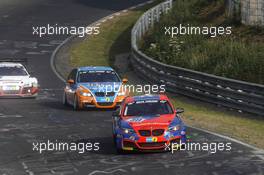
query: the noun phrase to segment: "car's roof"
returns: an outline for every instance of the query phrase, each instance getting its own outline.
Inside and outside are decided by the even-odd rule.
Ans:
[[[15,66],[21,67],[25,67],[20,63],[6,62],[0,62],[0,67],[17,67]]]
[[[167,96],[164,94],[152,94],[148,95],[143,95],[137,96],[127,97],[125,101],[127,103],[135,102],[137,101],[152,100],[169,100]]]
[[[102,66],[88,66],[84,67],[79,67],[78,70],[81,71],[112,71],[114,70],[110,67]]]

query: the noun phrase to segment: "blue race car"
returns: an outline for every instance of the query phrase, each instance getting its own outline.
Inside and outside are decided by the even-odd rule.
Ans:
[[[128,96],[128,92],[126,90],[123,85],[129,80],[125,79],[121,80],[117,73],[110,67],[95,66],[97,67],[81,67],[73,69],[69,75],[67,81],[66,86],[64,90],[63,101],[64,105],[72,105],[74,110],[82,109],[86,107],[107,108],[114,108],[121,103],[126,96]]]
[[[139,151],[160,150],[164,150],[170,145],[177,145],[181,143],[186,143],[186,128],[184,124],[179,115],[181,113],[185,110],[179,108],[175,110],[173,106],[166,95],[162,94],[163,95],[147,95],[131,97],[127,97],[122,104],[119,110],[113,113],[113,137],[116,148],[118,152],[138,150]]]

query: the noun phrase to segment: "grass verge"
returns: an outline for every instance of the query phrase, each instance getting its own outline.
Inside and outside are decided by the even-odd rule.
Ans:
[[[85,39],[82,43],[74,45],[71,50],[71,62],[73,66],[90,65],[113,65],[114,59],[114,53],[122,53],[129,52],[130,48],[130,31],[134,24],[137,19],[148,9],[156,4],[162,2],[162,0],[157,0],[154,2],[134,10],[130,10],[115,17],[109,21],[102,23],[100,27],[100,32],[99,36],[97,35],[89,36],[89,39]]]
[[[154,4],[150,4],[139,9],[127,12],[116,17],[100,25],[100,35],[90,37],[79,43],[74,44],[71,49],[71,62],[73,66],[94,65],[113,66],[115,56],[125,52],[129,52],[130,48],[130,30],[135,22],[146,9],[150,8]],[[183,117],[187,125],[198,127],[219,133],[232,137],[256,146],[262,148],[264,147],[264,138],[263,134],[264,128],[264,120],[259,118],[241,116],[240,114],[222,111],[215,107],[199,103],[198,104],[183,97],[172,97],[172,101],[176,107],[184,107],[186,112]],[[130,75],[129,79],[133,80],[133,73],[126,75]],[[129,61],[124,57],[124,62]]]
[[[162,17],[160,22],[149,32],[142,43],[142,50],[148,55],[164,63],[177,66],[230,78],[256,83],[264,84],[264,41],[264,27],[251,27],[243,25],[238,21],[227,17],[225,9],[226,11],[225,1],[223,0],[214,1],[210,0],[191,0],[187,1],[183,0],[175,1],[173,9],[167,14]],[[181,25],[186,27],[189,26],[201,28],[206,26],[211,28],[211,32],[214,36],[200,34],[184,35],[179,35],[172,37],[168,35],[164,35],[164,27],[175,26],[179,27]],[[214,35],[216,33],[216,27],[232,27],[232,34],[220,35]],[[195,32],[191,28],[190,31]]]

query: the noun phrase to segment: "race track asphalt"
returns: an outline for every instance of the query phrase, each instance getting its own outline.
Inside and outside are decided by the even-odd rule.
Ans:
[[[53,51],[68,36],[50,36],[40,38],[32,34],[32,26],[38,26],[50,24],[55,24],[71,26],[85,26],[107,15],[139,3],[144,2],[143,0],[30,0],[1,0],[0,5],[0,58],[28,58],[28,68],[39,80],[41,87],[41,91],[37,99],[0,99],[0,175],[17,175],[78,174],[171,174],[214,174],[264,174],[264,168],[263,153],[231,141],[233,150],[218,152],[212,155],[206,151],[179,151],[173,154],[169,153],[156,153],[117,155],[112,141],[111,126],[111,110],[99,110],[91,109],[75,112],[70,108],[64,107],[61,102],[63,82],[56,77],[50,66],[50,58]],[[32,142],[40,141],[47,142],[48,140],[55,141],[80,142],[100,142],[100,150],[81,154],[67,151],[61,152],[55,151],[45,152],[41,154],[33,150]],[[226,143],[230,141],[204,132],[189,128],[188,132],[193,142],[222,142]]]

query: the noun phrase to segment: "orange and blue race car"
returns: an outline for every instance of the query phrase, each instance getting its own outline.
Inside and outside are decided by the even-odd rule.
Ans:
[[[121,80],[117,73],[110,67],[106,67],[100,66],[94,67],[88,66],[90,67],[81,67],[73,69],[69,75],[67,80],[65,90],[64,88],[63,103],[66,105],[72,105],[74,110],[82,109],[86,107],[107,108],[114,108],[119,105],[120,105],[124,98],[128,95],[128,91],[124,88],[124,84],[129,80],[125,79]]]
[[[123,102],[119,110],[113,112],[113,137],[116,148],[118,153],[130,151],[166,151],[167,145],[183,143],[186,143],[186,128],[179,114],[183,112],[183,108],[179,108],[175,110],[168,98],[164,93],[159,95],[145,95],[141,96],[127,97]]]

